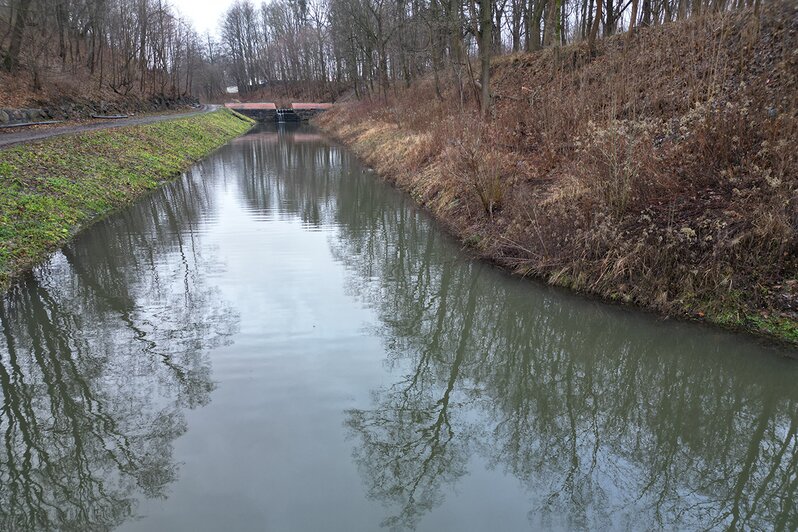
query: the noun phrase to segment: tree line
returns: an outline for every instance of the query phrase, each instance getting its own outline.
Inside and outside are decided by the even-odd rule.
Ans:
[[[184,18],[164,0],[0,0],[0,68],[13,75],[25,72],[31,74],[34,91],[41,87],[43,73],[57,72],[82,81],[90,80],[102,89],[109,89],[120,95],[136,94],[175,97],[219,92],[223,87],[221,78],[209,70],[209,60],[206,42]]]
[[[453,79],[462,99],[472,89],[485,111],[489,103],[489,64],[492,56],[584,41],[594,50],[596,39],[643,26],[662,24],[710,12],[756,7],[761,0],[271,0],[257,4],[251,0],[238,0],[228,8],[219,24],[219,36],[201,35],[165,0],[0,0],[0,67],[11,74],[24,69],[32,74],[34,89],[40,86],[41,72],[86,73],[101,88],[107,87],[120,94],[202,95],[210,99],[222,96],[226,85],[235,84],[242,95],[265,87],[285,89],[287,95],[298,86],[313,88],[320,97],[334,98],[342,90],[353,89],[357,98],[386,97],[393,88],[409,84],[417,77],[432,74],[439,97],[442,78]]]
[[[295,82],[312,83],[324,88],[333,87],[353,88],[358,97],[386,97],[392,87],[410,84],[415,78],[432,73],[439,93],[441,76],[452,76],[461,94],[473,86],[486,109],[490,96],[488,88],[490,58],[498,54],[536,50],[585,40],[593,50],[596,39],[643,26],[662,24],[706,13],[757,6],[760,0],[274,0],[257,4],[250,0],[239,0],[225,12],[221,26],[222,44],[229,55],[228,74],[243,93],[264,86]],[[472,66],[472,59],[479,59],[478,67]]]

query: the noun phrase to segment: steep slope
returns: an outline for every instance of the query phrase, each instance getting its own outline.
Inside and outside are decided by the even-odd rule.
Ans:
[[[745,11],[693,19],[602,40],[593,56],[584,44],[552,49],[537,53],[499,57],[492,66],[493,117],[483,124],[477,117],[473,88],[467,84],[462,92],[449,79],[436,89],[434,79],[422,79],[388,102],[358,102],[339,105],[317,122],[351,147],[383,176],[406,190],[481,254],[521,274],[539,276],[553,283],[675,315],[699,318],[734,327],[740,327],[798,342],[798,196],[798,7],[792,1],[770,5],[760,13]]]

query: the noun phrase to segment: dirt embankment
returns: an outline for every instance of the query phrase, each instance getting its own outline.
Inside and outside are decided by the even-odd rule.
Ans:
[[[461,93],[451,80],[442,82],[437,91],[433,79],[422,79],[387,103],[363,102],[340,104],[317,120],[319,126],[341,139],[384,177],[409,192],[478,252],[514,271],[610,299],[636,304],[670,315],[702,319],[798,342],[798,13],[798,6],[786,1],[763,10],[722,14],[643,30],[633,36],[620,35],[601,41],[594,57],[584,44],[498,58],[492,66],[493,115],[485,123],[479,120],[471,86]]]
[[[38,90],[33,90],[29,73],[23,72],[12,74],[0,72],[0,125],[18,122],[56,120],[77,120],[90,119],[92,115],[138,114],[161,112],[188,108],[199,103],[197,99],[189,96],[143,95],[137,93],[121,94],[97,86],[96,80],[86,76],[69,76],[65,74],[46,79]],[[26,114],[25,119],[13,120],[21,109]]]

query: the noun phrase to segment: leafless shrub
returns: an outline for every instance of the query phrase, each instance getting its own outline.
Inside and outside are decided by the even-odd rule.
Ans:
[[[503,163],[501,158],[484,139],[480,127],[473,129],[468,129],[463,132],[462,137],[455,141],[451,153],[449,164],[449,170],[458,182],[478,200],[484,213],[492,220],[496,212],[502,208],[506,188],[502,178],[502,169]]]

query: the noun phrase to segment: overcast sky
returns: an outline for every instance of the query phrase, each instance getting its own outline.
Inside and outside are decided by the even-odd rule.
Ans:
[[[207,30],[213,35],[218,35],[218,26],[223,12],[232,4],[234,0],[169,0],[171,4],[175,6],[183,16],[192,22],[199,33],[204,34]]]

